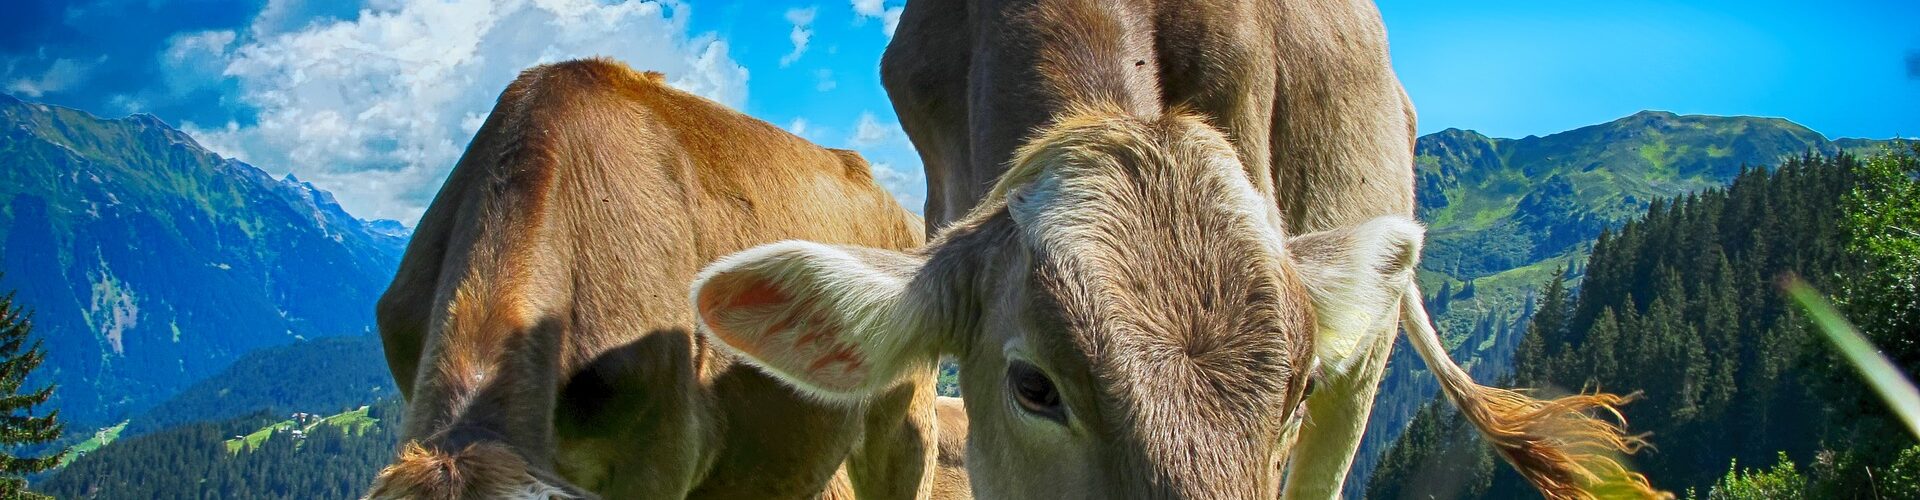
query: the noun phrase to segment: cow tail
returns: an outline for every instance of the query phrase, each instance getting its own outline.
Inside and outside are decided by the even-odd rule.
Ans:
[[[1425,310],[1417,286],[1409,284],[1402,300],[1403,322],[1412,345],[1437,378],[1444,393],[1499,454],[1548,499],[1586,499],[1603,497],[1672,498],[1671,494],[1654,489],[1644,475],[1632,471],[1621,461],[1623,456],[1649,446],[1642,435],[1630,435],[1624,430],[1625,419],[1616,408],[1635,399],[1639,394],[1617,395],[1599,392],[1575,395],[1549,400],[1539,400],[1517,391],[1479,385],[1448,356]],[[1612,420],[1597,418],[1596,414],[1610,415]]]

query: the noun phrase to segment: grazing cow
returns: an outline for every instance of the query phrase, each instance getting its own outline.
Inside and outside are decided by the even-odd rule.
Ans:
[[[1612,458],[1641,442],[1588,412],[1610,410],[1625,399],[1599,393],[1543,402],[1474,383],[1447,357],[1421,306],[1413,277],[1424,231],[1412,218],[1414,112],[1388,61],[1384,29],[1372,3],[1355,0],[1210,1],[916,0],[907,6],[881,65],[884,84],[928,171],[931,242],[923,252],[901,253],[802,243],[773,244],[723,259],[702,273],[694,295],[711,336],[825,398],[863,398],[945,353],[957,357],[970,425],[966,463],[976,495],[989,498],[1330,498],[1338,495],[1360,438],[1397,327],[1402,322],[1449,397],[1518,470],[1550,497],[1584,497],[1603,487],[1654,496],[1645,481]]]
[[[395,279],[379,303],[378,317],[390,368],[408,403],[400,457],[376,478],[374,498],[538,498],[600,495],[611,498],[809,498],[858,492],[863,499],[927,497],[936,447],[931,372],[907,374],[861,407],[833,404],[805,396],[698,337],[684,291],[702,265],[719,256],[787,238],[900,250],[922,243],[922,223],[875,183],[867,163],[852,152],[826,149],[699,97],[667,87],[656,72],[642,75],[614,61],[583,60],[530,68],[508,87],[420,223]]]
[[[936,402],[937,456],[933,490],[934,498],[944,500],[963,500],[971,498],[971,490],[965,466],[965,453],[968,424],[963,401],[959,398],[939,397]]]

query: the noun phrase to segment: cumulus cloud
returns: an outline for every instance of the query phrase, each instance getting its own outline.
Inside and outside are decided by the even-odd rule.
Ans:
[[[170,61],[183,62],[201,62],[218,61],[217,57],[226,54],[238,36],[231,30],[213,30],[209,31],[176,34],[172,37],[163,53],[163,57]]]
[[[167,91],[174,96],[182,96],[197,90],[215,85],[224,78],[223,74],[233,45],[237,37],[236,32],[228,29],[177,34],[171,38],[159,56],[163,67],[168,70],[162,73]]]
[[[876,180],[904,206],[918,213],[922,210],[925,200],[925,177],[916,152],[897,123],[884,121],[870,110],[859,115],[848,134],[842,136],[817,125],[810,124],[810,135],[840,137],[840,147],[856,150],[870,162]]]
[[[5,87],[8,92],[32,98],[38,98],[48,93],[59,92],[84,81],[95,67],[104,62],[105,56],[91,62],[67,58],[55,59],[47,69],[36,76],[21,77],[8,82]]]
[[[672,85],[737,108],[746,101],[748,71],[730,57],[727,42],[712,35],[690,35],[687,23],[690,6],[676,1],[604,3],[592,0],[382,0],[359,12],[355,19],[315,22],[294,30],[247,39],[227,50],[223,75],[237,81],[240,100],[258,111],[255,123],[183,127],[211,148],[271,170],[288,171],[335,193],[341,203],[358,216],[415,220],[485,117],[499,92],[524,68],[540,63],[600,55],[624,61],[637,69],[662,71]],[[219,47],[220,35],[178,40],[175,46],[185,52]]]
[[[898,124],[882,124],[872,112],[863,112],[859,117],[854,129],[854,133],[847,141],[856,148],[871,147],[887,142],[897,136]]]
[[[358,1],[328,0],[267,0],[249,26],[254,36],[263,37],[304,29],[319,24],[353,19],[362,7],[372,10],[391,10],[399,7],[400,2],[377,0],[368,1],[365,5]]]
[[[807,50],[812,34],[811,26],[817,14],[817,7],[793,8],[786,11],[785,17],[793,26],[789,36],[793,48],[791,52],[781,58],[779,62],[781,67],[786,67],[797,61]]]
[[[889,38],[893,37],[898,27],[903,9],[900,7],[895,7],[886,10],[883,15],[883,31]]]
[[[852,0],[852,7],[857,16],[856,21],[863,21],[869,18],[877,18],[881,20],[883,32],[889,37],[893,36],[898,25],[903,8],[899,6],[891,7],[884,7],[884,0]]]
[[[924,173],[918,168],[898,168],[890,162],[870,162],[875,180],[892,194],[901,205],[916,213],[922,213],[925,202],[924,194],[925,186]]]

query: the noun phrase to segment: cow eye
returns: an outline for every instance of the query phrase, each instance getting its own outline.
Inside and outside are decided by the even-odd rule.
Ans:
[[[1035,367],[1024,362],[1016,361],[1009,365],[1007,378],[1010,390],[1017,404],[1024,410],[1037,416],[1064,423],[1064,411],[1059,394],[1054,384],[1045,374]]]

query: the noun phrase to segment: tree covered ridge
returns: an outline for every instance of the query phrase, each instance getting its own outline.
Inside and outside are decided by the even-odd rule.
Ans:
[[[1596,240],[1578,289],[1568,289],[1569,274],[1548,282],[1514,357],[1514,375],[1505,383],[1563,393],[1589,388],[1644,391],[1645,399],[1623,409],[1634,431],[1648,431],[1657,448],[1633,457],[1659,488],[1705,491],[1725,476],[1729,463],[1772,464],[1783,451],[1792,460],[1812,464],[1803,494],[1831,497],[1873,496],[1869,470],[1885,475],[1897,456],[1915,442],[1821,340],[1775,282],[1784,273],[1798,273],[1823,290],[1838,291],[1844,309],[1879,346],[1909,374],[1920,368],[1914,287],[1920,193],[1915,177],[1920,150],[1909,145],[1862,161],[1852,155],[1806,155],[1783,162],[1777,170],[1744,168],[1726,188],[1653,202],[1643,216]],[[1500,465],[1451,408],[1431,402],[1388,453],[1367,487],[1369,498],[1476,496],[1499,498],[1533,495],[1520,478]]]
[[[389,462],[399,437],[404,408],[400,398],[387,398],[367,408],[368,425],[313,425],[299,438],[278,432],[254,445],[230,449],[227,442],[285,418],[284,414],[261,413],[228,421],[191,423],[119,441],[75,461],[57,475],[34,487],[60,498],[115,499],[359,499],[377,471]]]

